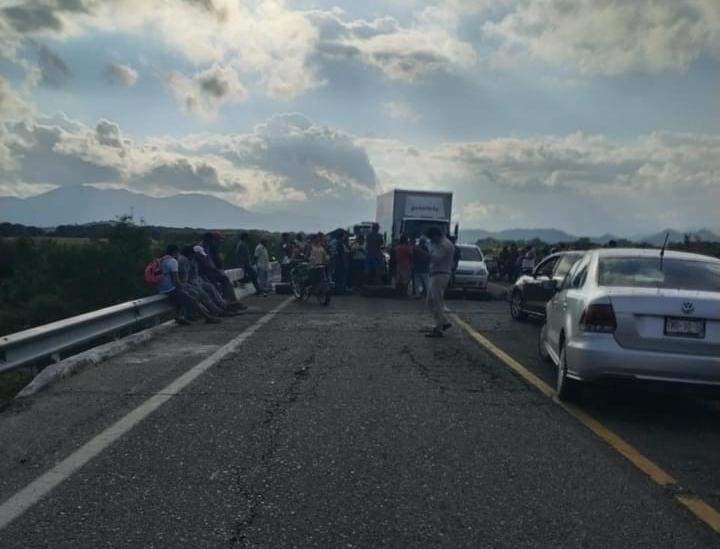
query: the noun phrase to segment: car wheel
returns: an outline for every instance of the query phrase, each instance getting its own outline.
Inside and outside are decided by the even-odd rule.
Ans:
[[[547,363],[552,362],[550,355],[547,350],[545,345],[546,341],[547,324],[543,323],[542,327],[539,333],[538,340],[538,354],[542,362]]]
[[[511,315],[513,319],[519,321],[523,321],[527,319],[527,315],[523,309],[523,301],[521,292],[518,290],[514,290],[511,296],[510,305],[510,309]]]
[[[568,371],[565,347],[564,344],[560,352],[560,358],[558,368],[556,388],[558,399],[564,402],[577,402],[580,398],[582,390],[581,382],[568,377],[567,373]]]

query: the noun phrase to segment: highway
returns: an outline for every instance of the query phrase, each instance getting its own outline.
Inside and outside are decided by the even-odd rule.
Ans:
[[[15,402],[0,414],[0,547],[718,547],[713,511],[720,508],[720,407],[717,402],[692,395],[613,387],[592,389],[578,412],[564,408],[508,366],[504,354],[541,382],[553,384],[554,370],[536,359],[538,324],[512,322],[504,301],[448,301],[459,320],[444,339],[426,339],[420,331],[430,321],[422,301],[337,296],[329,307],[273,296],[249,299],[251,310],[218,326],[197,325],[169,330],[149,343],[63,381],[28,399]],[[683,505],[683,496],[704,505]],[[594,430],[580,420],[590,416]]]

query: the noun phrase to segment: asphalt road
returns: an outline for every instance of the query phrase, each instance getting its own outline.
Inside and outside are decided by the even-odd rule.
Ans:
[[[422,302],[338,296],[329,307],[291,303],[232,352],[168,400],[0,532],[0,547],[717,547],[718,536],[675,502],[673,498],[551,401],[520,380],[457,327],[443,340],[428,340],[419,331],[428,321]],[[285,298],[276,296],[252,301],[254,311],[219,325],[177,328],[146,345],[63,382],[0,413],[0,502],[4,501],[245,330]],[[665,459],[673,473],[714,491],[712,472],[718,453],[717,408],[701,400],[592,403],[609,420]],[[535,325],[511,325],[502,302],[452,301],[450,306],[521,360],[532,363]]]

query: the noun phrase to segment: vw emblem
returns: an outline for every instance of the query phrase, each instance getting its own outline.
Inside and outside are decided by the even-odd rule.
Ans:
[[[682,307],[682,312],[687,315],[691,314],[695,311],[695,307],[693,303],[688,301],[687,302],[683,302]]]

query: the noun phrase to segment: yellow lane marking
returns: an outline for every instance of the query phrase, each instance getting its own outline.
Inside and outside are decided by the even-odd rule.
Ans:
[[[720,512],[699,498],[692,496],[680,495],[676,497],[679,502],[690,510],[694,514],[714,530],[718,533],[720,533]]]
[[[666,487],[678,484],[675,478],[654,462],[642,454],[634,447],[617,434],[607,428],[599,421],[578,407],[558,400],[554,389],[468,324],[453,312],[451,316],[455,322],[465,330],[468,335],[527,382],[556,403],[593,432],[659,485]],[[716,532],[720,533],[720,512],[699,498],[688,495],[678,495],[675,499]]]

